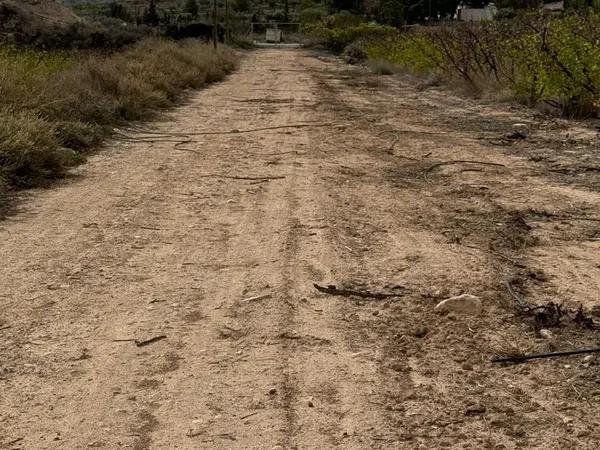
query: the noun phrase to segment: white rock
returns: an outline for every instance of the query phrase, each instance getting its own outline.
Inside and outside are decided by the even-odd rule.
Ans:
[[[541,329],[540,328],[539,333],[542,338],[550,340],[554,338],[554,336],[552,332],[550,330],[546,329]]]
[[[480,315],[483,309],[481,298],[468,294],[464,294],[459,296],[449,298],[442,301],[436,305],[435,310],[441,313],[453,312],[472,315]]]

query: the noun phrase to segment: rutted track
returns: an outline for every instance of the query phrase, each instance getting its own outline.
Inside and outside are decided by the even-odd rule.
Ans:
[[[600,200],[596,192],[564,185],[541,166],[523,157],[534,144],[508,148],[491,145],[488,138],[501,133],[510,113],[436,92],[420,92],[408,84],[347,72],[338,63],[295,50],[260,50],[247,56],[240,70],[226,81],[194,94],[189,103],[92,158],[73,179],[51,190],[37,192],[20,202],[19,211],[0,225],[0,407],[0,445],[15,441],[7,448],[250,448],[254,449],[373,448],[516,448],[593,447],[598,434],[592,366],[571,373],[557,360],[498,370],[487,361],[505,343],[540,348],[547,345],[526,322],[514,317],[503,288],[506,278],[521,280],[523,292],[532,300],[573,295],[593,306],[600,277],[599,255],[593,220],[551,223],[551,217],[598,217]],[[486,312],[481,318],[439,317],[432,312],[439,290],[474,293],[486,299]],[[317,292],[313,282],[387,293],[405,285],[409,295],[385,300],[351,299]],[[581,345],[593,342],[594,334],[571,327],[556,330],[557,336]],[[436,161],[480,160],[504,165],[480,167],[443,166],[427,172]],[[140,348],[133,342],[163,335],[167,337]],[[485,128],[488,119],[500,124],[498,130]],[[575,283],[564,268],[580,277]]]

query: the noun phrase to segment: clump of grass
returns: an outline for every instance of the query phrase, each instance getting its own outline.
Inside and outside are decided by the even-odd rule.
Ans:
[[[343,59],[349,64],[358,64],[364,62],[368,57],[368,56],[361,46],[354,43],[347,46],[344,50],[342,54]]]
[[[15,111],[9,108],[1,108],[0,113],[0,176],[15,185],[29,186],[38,183],[42,180],[62,175],[69,164],[69,158],[61,146],[53,124],[35,112],[29,111]]]
[[[396,68],[391,62],[383,60],[369,60],[368,64],[372,72],[377,75],[392,75],[397,72]]]
[[[128,50],[111,55],[72,53],[53,53],[24,50],[6,46],[0,48],[0,179],[13,184],[30,186],[63,175],[69,166],[82,159],[81,155],[98,145],[109,133],[111,128],[126,121],[151,118],[160,109],[174,105],[185,90],[201,87],[207,83],[218,81],[235,68],[235,55],[229,50],[214,51],[211,46],[193,41],[179,43],[162,40],[140,41]]]

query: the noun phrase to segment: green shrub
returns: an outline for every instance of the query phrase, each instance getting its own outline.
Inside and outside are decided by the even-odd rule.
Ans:
[[[364,20],[360,16],[353,14],[348,11],[341,11],[327,17],[325,21],[328,28],[332,29],[339,28],[350,28],[357,27],[364,24]]]
[[[24,110],[18,111],[8,108],[0,108],[0,178],[17,185],[28,186],[34,185],[43,179],[61,175],[69,162],[67,155],[63,150],[57,137],[53,124],[35,112]]]
[[[374,60],[391,62],[393,65],[414,73],[428,73],[433,72],[440,67],[444,59],[440,49],[431,38],[428,34],[419,32],[411,32],[403,34],[395,33],[375,39],[365,40],[363,44],[369,58]]]
[[[304,27],[304,32],[310,36],[318,37],[324,40],[327,47],[332,51],[336,53],[340,53],[349,45],[360,40],[367,41],[384,38],[395,34],[396,30],[392,27],[368,23],[363,23],[356,26],[328,28],[324,22],[314,24],[309,24]]]
[[[317,23],[323,20],[327,16],[327,12],[326,8],[322,6],[317,6],[315,5],[310,7],[300,10],[299,15],[300,22],[303,24],[310,24]]]
[[[564,114],[582,116],[597,114],[600,106],[600,15],[589,11],[588,15],[546,16],[522,16],[516,19],[475,24],[460,24],[450,27],[425,27],[404,32],[363,34],[359,41],[371,59],[388,62],[412,72],[425,74],[430,73],[460,78],[480,90],[509,87],[517,99],[529,104],[545,102],[559,108]],[[328,37],[331,47],[335,49],[338,43],[357,37],[349,30],[331,30]]]
[[[55,53],[0,46],[0,178],[19,185],[32,185],[44,179],[61,176],[69,165],[81,160],[80,153],[96,146],[108,135],[111,128],[128,120],[146,119],[152,117],[158,109],[173,105],[184,90],[200,87],[207,83],[219,80],[235,68],[236,62],[233,52],[222,49],[215,53],[210,45],[193,42],[177,42],[160,40],[150,40],[138,43],[126,51],[109,55],[81,53]]]

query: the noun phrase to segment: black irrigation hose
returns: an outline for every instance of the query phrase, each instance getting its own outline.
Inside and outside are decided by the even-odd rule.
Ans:
[[[534,359],[538,359],[554,357],[559,356],[565,356],[581,354],[600,352],[600,348],[594,348],[590,349],[585,349],[579,350],[548,353],[517,356],[499,358],[495,358],[490,361],[494,363],[505,362],[521,362]]]

